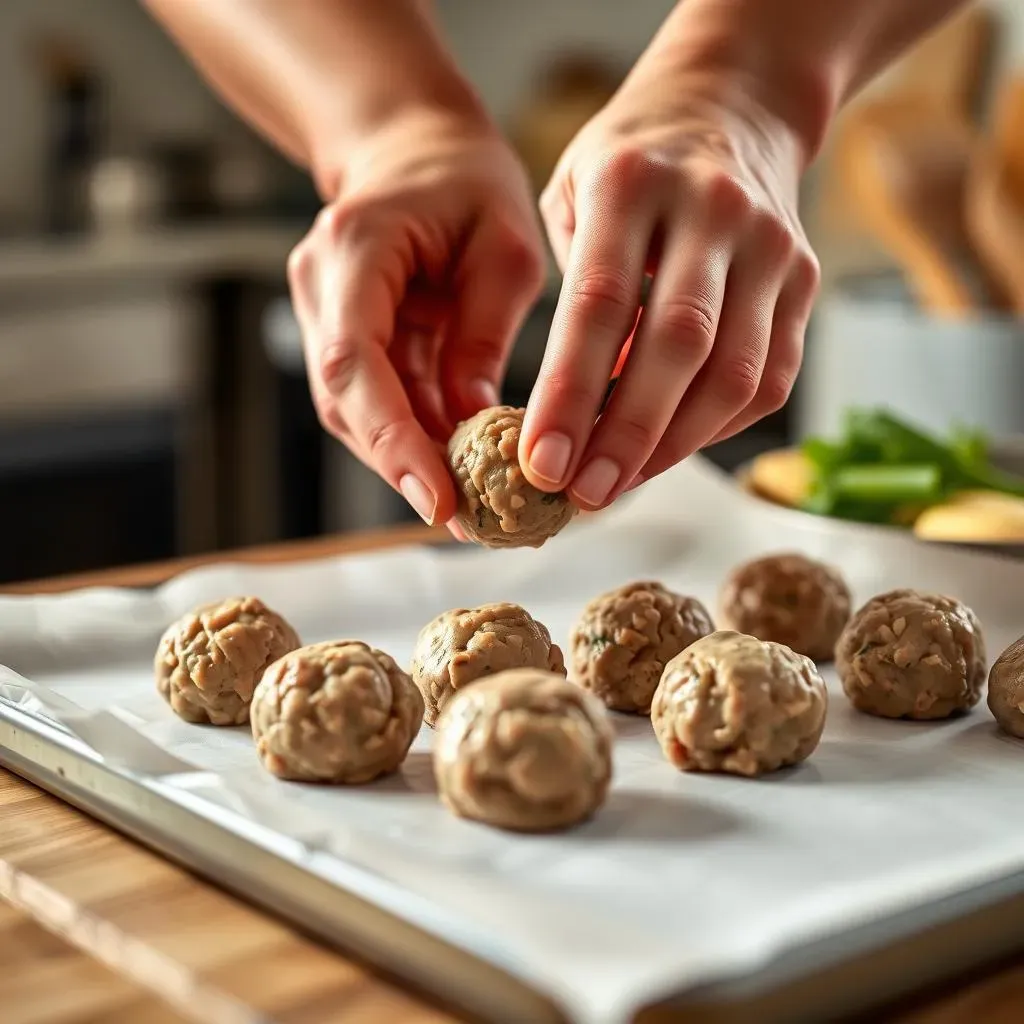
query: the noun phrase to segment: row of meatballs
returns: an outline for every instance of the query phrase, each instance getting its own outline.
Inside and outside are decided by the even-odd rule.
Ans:
[[[519,606],[506,603],[446,612],[422,628],[408,675],[386,654],[354,640],[304,646],[285,620],[252,597],[202,608],[167,629],[156,656],[157,687],[178,714],[187,721],[251,725],[263,766],[283,779],[358,784],[399,768],[424,720],[437,730],[433,762],[442,799],[456,813],[506,828],[536,830],[564,827],[587,818],[603,803],[611,777],[612,728],[604,708],[649,715],[665,757],[682,770],[726,771],[749,776],[800,762],[816,748],[824,725],[828,694],[812,659],[827,660],[835,648],[843,686],[856,708],[889,717],[937,718],[969,709],[979,698],[985,671],[984,646],[976,617],[958,601],[904,590],[877,596],[851,618],[849,590],[835,569],[794,554],[758,559],[735,570],[722,589],[718,632],[702,604],[653,582],[633,583],[600,596],[588,605],[571,635],[572,683],[567,680],[562,654],[545,627]],[[1024,717],[1017,707],[1024,648],[1018,643],[993,666],[989,702],[1001,724],[1020,735]]]

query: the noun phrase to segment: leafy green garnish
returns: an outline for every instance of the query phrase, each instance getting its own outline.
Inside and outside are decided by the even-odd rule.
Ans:
[[[907,523],[908,511],[940,503],[954,493],[969,489],[987,489],[1024,497],[1024,479],[1005,473],[990,463],[988,439],[979,432],[957,428],[945,442],[900,419],[885,409],[849,409],[838,439],[811,437],[801,447],[814,472],[814,482],[803,509],[818,514],[877,523]]]

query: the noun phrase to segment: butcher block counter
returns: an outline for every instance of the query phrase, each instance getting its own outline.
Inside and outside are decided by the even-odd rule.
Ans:
[[[160,1024],[197,1020],[214,1024],[456,1024],[466,1017],[347,956],[311,940],[285,924],[210,885],[10,773],[0,770],[0,1019],[5,1024]],[[874,1011],[867,1019],[912,1024],[1010,1024],[1024,1019],[1024,962],[1014,962],[986,974],[953,981],[942,991],[927,992],[885,1013]],[[411,542],[442,542],[446,533],[414,527],[254,549],[235,556],[236,560],[280,562],[375,550]],[[7,587],[5,593],[51,593],[91,585],[150,586],[202,561],[194,559]],[[687,1018],[650,1014],[651,1022]]]

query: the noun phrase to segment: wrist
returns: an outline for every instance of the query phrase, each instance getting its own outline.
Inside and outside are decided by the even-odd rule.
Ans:
[[[739,115],[769,121],[790,135],[805,168],[816,158],[844,92],[844,66],[840,55],[827,48],[818,47],[793,28],[784,13],[800,5],[756,0],[684,0],[669,16],[636,70],[677,77],[693,88],[728,104]]]
[[[387,13],[378,17],[375,0],[343,0],[365,15],[360,26],[367,45],[361,52],[374,54],[369,58],[331,65],[328,80],[317,92],[317,99],[305,110],[305,129],[313,177],[324,201],[335,199],[353,154],[397,126],[427,122],[482,126],[491,123],[480,100],[456,67],[424,13],[425,4],[420,0],[381,5]]]

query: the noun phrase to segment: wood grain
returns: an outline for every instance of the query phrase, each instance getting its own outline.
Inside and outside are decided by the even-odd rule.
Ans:
[[[111,831],[67,805],[0,770],[0,894],[16,909],[0,904],[9,921],[25,984],[16,979],[0,990],[0,1019],[5,1023],[119,1020],[160,1023],[185,1019],[220,1024],[307,1024],[338,1021],[347,1024],[454,1024],[457,1018],[408,994],[358,964],[333,953]],[[76,995],[94,1016],[66,1016],[75,1010]],[[53,952],[69,945],[89,954],[58,957]],[[0,945],[0,966],[7,962]],[[132,1007],[147,1010],[133,1017]]]
[[[99,1021],[115,1024],[145,1021],[149,1024],[184,1024],[186,1019],[156,997],[105,967],[41,926],[31,917],[8,904],[0,902],[0,1011],[4,1024],[88,1024]]]
[[[411,544],[439,544],[454,541],[446,528],[410,525],[243,549],[112,569],[82,573],[43,580],[27,581],[3,585],[0,590],[3,594],[47,594],[94,587],[150,587],[165,581],[175,575],[214,561],[250,564],[266,564],[309,561],[322,558],[376,551]]]

